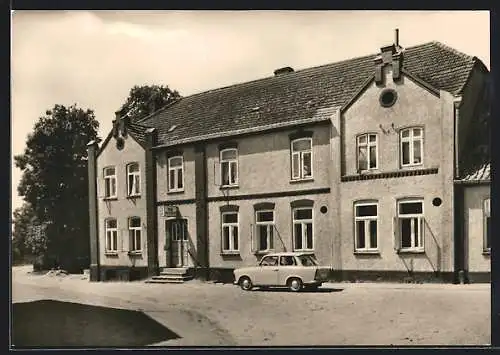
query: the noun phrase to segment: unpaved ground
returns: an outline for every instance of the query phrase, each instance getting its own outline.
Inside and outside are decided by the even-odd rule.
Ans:
[[[15,267],[13,271],[12,302],[22,302],[40,299],[50,299],[132,309],[140,309],[182,337],[158,345],[185,346],[189,345],[204,346],[231,345],[235,346],[336,345],[490,345],[490,284],[459,285],[439,284],[357,284],[345,283],[324,285],[319,292],[305,292],[296,294],[282,291],[259,291],[245,292],[234,286],[193,281],[183,284],[148,284],[141,282],[121,283],[91,283],[76,276],[40,276],[28,274],[30,267]]]

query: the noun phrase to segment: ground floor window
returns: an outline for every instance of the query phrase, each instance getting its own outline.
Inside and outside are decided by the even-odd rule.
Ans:
[[[117,252],[118,248],[118,241],[117,224],[117,220],[115,219],[106,219],[105,222],[105,230],[106,242],[105,244],[106,252]]]
[[[296,208],[292,210],[293,218],[293,244],[294,250],[313,250],[313,212],[312,208],[306,207],[308,208]]]
[[[274,250],[274,210],[261,210],[256,212],[256,223],[257,245],[257,250],[260,251]]]
[[[484,252],[490,252],[491,248],[491,236],[490,215],[490,200],[489,198],[484,200],[483,207],[484,228],[483,233],[484,234],[483,249]]]
[[[355,250],[358,252],[376,251],[378,247],[377,232],[378,228],[377,227],[378,206],[376,202],[357,202],[354,206],[355,240]]]
[[[419,199],[412,199],[410,200],[403,200],[398,202],[398,211],[397,220],[399,249],[402,251],[424,251],[424,221],[423,200]]]
[[[133,217],[129,218],[129,229],[130,247],[130,251],[139,251],[142,249],[141,244],[141,219],[138,217]]]
[[[239,252],[239,231],[238,216],[238,212],[222,212],[222,252]]]

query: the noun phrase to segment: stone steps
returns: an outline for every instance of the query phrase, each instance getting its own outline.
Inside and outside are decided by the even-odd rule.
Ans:
[[[187,268],[163,268],[158,276],[154,276],[145,281],[147,283],[161,283],[165,284],[170,283],[175,283],[179,284],[193,279],[193,275],[190,275]]]

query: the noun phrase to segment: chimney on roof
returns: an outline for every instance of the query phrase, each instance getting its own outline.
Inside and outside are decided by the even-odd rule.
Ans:
[[[288,73],[294,72],[294,69],[290,67],[284,67],[282,68],[277,69],[274,71],[274,75],[276,76]]]
[[[390,45],[380,48],[380,55],[375,58],[375,80],[377,84],[381,84],[383,81],[383,67],[388,64],[391,64],[392,68],[393,80],[399,80],[401,75],[402,61],[403,58],[401,48],[399,44],[399,29],[395,29],[394,43]]]

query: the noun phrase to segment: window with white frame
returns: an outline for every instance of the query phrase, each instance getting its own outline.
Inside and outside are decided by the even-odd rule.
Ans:
[[[313,174],[312,167],[312,138],[301,138],[291,141],[291,154],[292,176],[292,180],[298,180],[312,178]]]
[[[222,212],[222,252],[239,252],[239,231],[238,216],[238,212]]]
[[[423,162],[423,128],[408,128],[400,131],[400,144],[401,166],[405,167],[408,166],[421,165]]]
[[[313,250],[313,212],[312,208],[308,207],[302,207],[298,208],[294,208],[292,214],[293,212],[293,232],[294,250]]]
[[[127,195],[130,196],[136,196],[140,195],[140,173],[139,164],[137,163],[131,163],[127,165]]]
[[[357,151],[358,167],[358,171],[364,171],[378,168],[377,160],[378,153],[377,140],[377,134],[364,134],[357,137]]]
[[[378,204],[375,202],[357,202],[354,206],[355,214],[354,218],[355,224],[355,251],[361,252],[376,251],[378,247],[378,229],[377,225],[378,213]]]
[[[129,230],[130,246],[130,251],[140,251],[142,250],[141,243],[141,230],[142,232],[141,223],[141,218],[137,217],[132,217],[130,218],[129,219],[129,227],[128,225]]]
[[[398,201],[398,210],[397,221],[399,241],[399,249],[402,251],[424,251],[424,219],[423,200],[419,199],[412,199],[410,200]]]
[[[238,150],[235,148],[228,148],[220,151],[220,156],[221,182],[222,186],[233,186],[238,185]]]
[[[274,210],[257,210],[256,213],[256,223],[257,245],[257,250],[261,251],[274,250]]]
[[[117,252],[118,250],[118,237],[117,220],[115,219],[106,219],[105,222],[105,251],[108,252]]]
[[[117,196],[117,188],[116,184],[117,180],[116,173],[116,169],[113,165],[113,167],[108,167],[104,168],[104,188],[105,198],[112,198]]]
[[[490,213],[490,198],[484,200],[483,204],[483,208],[484,228],[483,226],[484,240],[483,251],[486,252],[490,252],[491,248],[491,234]]]
[[[183,191],[184,187],[183,161],[183,156],[176,156],[168,158],[168,187],[169,191],[173,192],[178,191]]]

